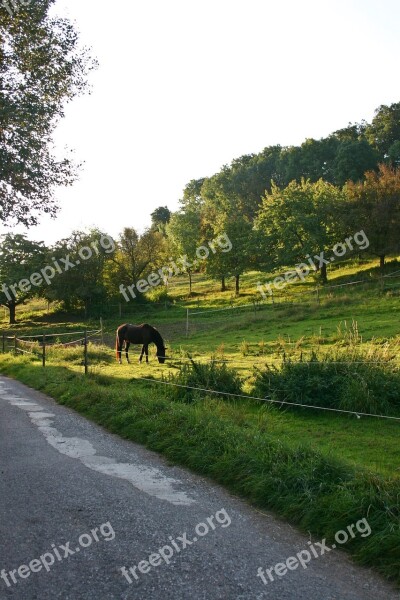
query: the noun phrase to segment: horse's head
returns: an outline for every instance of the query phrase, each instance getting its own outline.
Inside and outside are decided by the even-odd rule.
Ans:
[[[162,345],[157,348],[157,356],[159,363],[163,364],[165,361],[166,348]]]

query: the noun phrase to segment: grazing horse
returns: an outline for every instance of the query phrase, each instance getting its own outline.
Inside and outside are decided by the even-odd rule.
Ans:
[[[154,343],[157,348],[157,353],[156,353],[159,363],[165,363],[165,352],[166,350],[163,339],[157,329],[148,324],[144,324],[138,325],[124,324],[119,326],[116,333],[116,357],[120,364],[122,364],[121,355],[124,341],[125,343],[125,350],[127,361],[129,364],[128,350],[131,343],[138,344],[142,344],[142,348],[139,360],[141,363],[144,352],[146,355],[146,361],[148,364],[148,347],[150,343]]]

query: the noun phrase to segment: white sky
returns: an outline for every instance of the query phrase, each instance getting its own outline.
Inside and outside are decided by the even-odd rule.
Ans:
[[[126,225],[142,230],[150,224],[150,212],[162,204],[175,211],[185,185],[189,180],[211,175],[233,159],[247,153],[255,153],[272,144],[297,145],[310,137],[321,138],[351,122],[372,119],[377,106],[400,101],[399,59],[400,55],[400,3],[394,0],[279,0],[115,0],[58,0],[57,13],[75,20],[83,45],[90,45],[101,66],[91,77],[93,94],[77,99],[67,107],[66,116],[56,132],[57,148],[74,147],[76,158],[86,162],[79,181],[72,187],[56,191],[62,209],[55,221],[42,216],[40,226],[29,230],[28,237],[50,243],[70,234],[73,229],[97,226],[115,237]]]

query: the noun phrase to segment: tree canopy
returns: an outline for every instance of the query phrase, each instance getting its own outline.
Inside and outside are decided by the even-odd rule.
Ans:
[[[69,156],[60,160],[55,157],[52,145],[52,136],[59,119],[63,117],[65,104],[87,90],[87,77],[90,70],[96,66],[86,49],[80,49],[77,32],[67,19],[49,17],[49,10],[56,0],[36,0],[27,6],[18,3],[18,10],[11,16],[5,9],[0,12],[0,219],[7,224],[36,225],[40,214],[46,213],[54,216],[57,211],[54,195],[55,187],[71,184],[76,179],[78,167]]]

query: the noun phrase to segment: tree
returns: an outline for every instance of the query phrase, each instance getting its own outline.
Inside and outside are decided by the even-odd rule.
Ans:
[[[200,243],[201,235],[200,224],[201,226],[200,213],[193,205],[186,209],[172,214],[170,221],[167,227],[167,234],[171,244],[171,248],[174,259],[186,257],[183,269],[187,274],[189,282],[189,296],[192,292],[192,275],[199,261],[196,252]]]
[[[400,248],[400,240],[399,236],[400,226],[400,168],[394,168],[386,164],[380,164],[378,172],[370,171],[365,174],[365,181],[356,183],[349,182],[344,189],[349,201],[348,219],[356,223],[358,228],[364,230],[369,242],[369,252],[379,257],[381,267],[383,270],[386,255],[392,252],[398,252]]]
[[[382,105],[375,111],[375,115],[371,124],[366,127],[366,136],[371,145],[377,149],[379,153],[380,161],[382,161],[386,158],[393,143],[400,140],[400,102],[391,104],[390,106]]]
[[[107,293],[104,278],[106,263],[111,260],[115,246],[114,242],[111,237],[97,229],[93,229],[89,232],[81,231],[75,231],[67,238],[59,241],[51,250],[48,256],[48,264],[54,266],[56,271],[51,279],[51,284],[43,287],[43,297],[50,301],[61,301],[67,310],[84,307],[86,313],[90,306],[103,303],[106,299]]]
[[[345,232],[340,217],[343,211],[344,196],[339,188],[321,179],[314,183],[303,179],[300,183],[293,181],[283,190],[274,185],[271,193],[266,194],[255,224],[256,228],[264,232],[269,246],[273,249],[275,266],[279,267],[292,264],[299,261],[306,263],[309,256],[321,275],[321,279],[324,284],[327,280],[327,265],[323,260],[323,256],[337,243],[341,240]]]
[[[244,207],[244,198],[232,191],[224,180],[229,175],[227,170],[221,174],[215,175],[204,182],[202,189],[202,193],[205,200],[202,210],[202,237],[209,240],[225,234],[233,247],[227,252],[216,253],[210,256],[207,261],[207,271],[211,274],[220,278],[222,283],[222,291],[225,291],[225,278],[231,275],[235,276],[235,291],[238,296],[240,289],[240,277],[243,273],[254,265],[251,259],[253,255],[252,251],[254,247],[253,240],[253,230],[252,221]]]
[[[400,140],[396,140],[390,147],[388,151],[388,163],[394,167],[399,167],[400,165]]]
[[[163,235],[165,235],[165,226],[169,221],[171,217],[171,212],[167,206],[160,206],[151,213],[152,229],[159,232]]]
[[[205,180],[205,178],[201,178],[197,180],[191,180],[185,187],[183,191],[183,196],[180,200],[180,204],[183,211],[184,210],[189,207],[194,210],[200,209],[200,208],[204,202],[201,191]]]
[[[39,295],[43,282],[43,277],[40,271],[46,267],[46,249],[43,242],[36,242],[28,240],[25,235],[17,234],[6,234],[1,236],[0,249],[0,303],[9,309],[9,324],[15,324],[16,320],[15,315],[17,306],[23,303],[29,298]]]
[[[281,174],[280,181],[276,181],[280,187],[284,187],[294,180],[299,181],[303,178],[314,182],[322,178],[333,183],[333,164],[339,143],[336,138],[331,136],[327,138],[319,140],[312,139],[306,139],[301,146],[285,148],[281,154],[279,169]]]
[[[136,286],[141,279],[154,268],[158,268],[166,263],[166,252],[167,248],[166,241],[160,233],[151,229],[146,231],[140,236],[134,228],[126,227],[122,232],[118,241],[116,250],[113,255],[106,269],[106,283],[109,295],[114,298],[119,294],[122,286],[129,287],[132,299],[135,299],[139,290],[135,291]]]
[[[333,167],[334,171],[334,179],[336,184],[342,186],[349,180],[356,182],[362,180],[366,171],[377,168],[378,162],[378,152],[364,139],[349,141],[343,141],[339,147],[335,158]]]
[[[38,215],[45,213],[54,216],[58,209],[54,199],[54,189],[58,186],[71,184],[77,176],[77,167],[69,157],[58,161],[52,151],[52,135],[59,120],[63,115],[64,104],[87,89],[87,75],[96,63],[89,58],[87,50],[78,48],[78,36],[69,20],[49,17],[49,10],[56,0],[36,0],[27,6],[20,2],[16,2],[15,12],[11,14],[3,7],[0,13],[0,173],[0,220],[6,223],[20,223],[30,227],[38,222]]]

